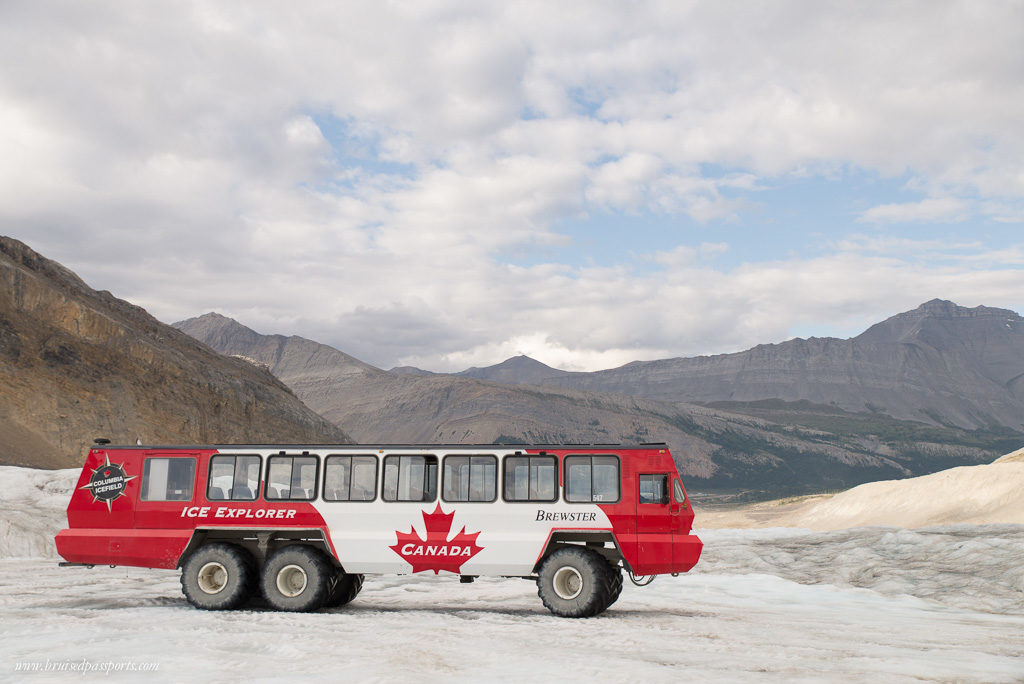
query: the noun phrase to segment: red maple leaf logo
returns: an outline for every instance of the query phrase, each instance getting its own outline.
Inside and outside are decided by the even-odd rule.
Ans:
[[[451,528],[455,511],[445,514],[438,503],[433,513],[422,512],[426,533],[426,539],[422,539],[411,526],[409,534],[396,531],[396,544],[389,547],[405,560],[411,564],[413,573],[431,570],[437,575],[442,570],[454,573],[459,573],[461,566],[484,548],[475,543],[480,532],[467,535],[465,527],[451,539],[447,538]]]

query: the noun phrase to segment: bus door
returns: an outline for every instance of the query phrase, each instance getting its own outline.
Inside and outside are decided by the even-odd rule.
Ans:
[[[671,477],[669,473],[638,474],[638,492],[636,516],[638,551],[637,556],[638,562],[634,572],[638,575],[644,575],[668,572],[673,562],[673,534],[676,519],[670,495]]]

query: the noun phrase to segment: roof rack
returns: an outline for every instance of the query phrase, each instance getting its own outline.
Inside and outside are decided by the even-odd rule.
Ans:
[[[130,444],[118,445],[106,443],[102,444],[94,444],[92,448],[113,449],[192,449],[242,448],[298,450],[322,450],[332,448],[350,449],[355,448],[377,449],[398,448],[406,449],[413,448],[427,449],[468,448],[490,449],[497,448],[561,449],[600,448],[634,449],[667,447],[666,442],[628,443],[561,443],[555,444],[503,442],[499,443],[469,443],[465,444],[443,443],[434,444],[384,443],[352,444],[327,443],[317,444],[302,443],[298,444],[263,443],[235,444],[186,444],[176,445],[154,444]]]

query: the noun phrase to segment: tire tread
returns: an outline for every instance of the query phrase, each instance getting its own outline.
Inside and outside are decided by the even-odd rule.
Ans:
[[[614,574],[611,565],[600,553],[582,547],[566,546],[551,553],[540,566],[537,581],[538,593],[545,607],[557,616],[577,618],[592,617],[601,613],[616,599]],[[557,596],[551,584],[551,578],[556,568],[571,564],[584,575],[585,587],[588,577],[593,579],[595,583],[588,597],[581,605],[578,599],[568,601]]]
[[[330,579],[335,570],[321,552],[309,546],[298,544],[291,544],[275,551],[267,560],[263,568],[260,584],[264,598],[269,606],[279,611],[306,612],[314,611],[324,606],[329,597],[331,589]],[[296,597],[286,597],[279,594],[276,585],[276,576],[280,566],[291,564],[306,563],[307,581],[313,583],[312,591],[301,600]]]
[[[182,565],[180,581],[184,596],[191,605],[202,610],[227,610],[237,608],[250,598],[254,592],[257,577],[255,561],[250,554],[243,549],[232,544],[218,542],[201,546],[193,552]],[[239,576],[239,581],[224,595],[207,595],[198,588],[195,576],[199,566],[214,559],[224,564],[229,576],[233,573]]]
[[[361,590],[364,580],[364,576],[360,574],[348,574],[341,571],[336,572],[336,582],[325,603],[325,607],[339,607],[347,604],[354,600]]]

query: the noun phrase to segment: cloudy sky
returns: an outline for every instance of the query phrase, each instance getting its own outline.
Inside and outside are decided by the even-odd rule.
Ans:
[[[79,273],[89,284],[139,304],[167,323],[216,309],[262,332],[310,336],[384,368],[405,363],[440,371],[490,364],[520,352],[567,369],[598,369],[640,359],[733,351],[795,336],[856,334],[875,321],[934,298],[1024,310],[1024,3],[1002,2],[522,2],[90,3],[5,0],[0,5],[0,229]]]

